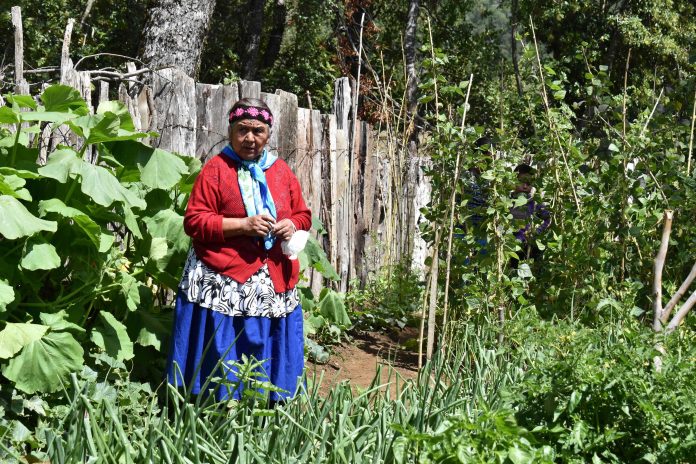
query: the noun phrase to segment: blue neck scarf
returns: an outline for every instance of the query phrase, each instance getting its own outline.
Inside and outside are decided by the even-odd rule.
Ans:
[[[264,148],[263,152],[257,160],[251,161],[242,160],[229,144],[223,148],[222,153],[236,162],[238,166],[238,179],[240,190],[247,215],[248,217],[264,213],[270,215],[275,219],[277,217],[276,208],[270,191],[267,184],[264,171],[271,167],[278,157],[270,153]],[[275,241],[275,237],[270,232],[263,240],[265,249],[270,251]]]

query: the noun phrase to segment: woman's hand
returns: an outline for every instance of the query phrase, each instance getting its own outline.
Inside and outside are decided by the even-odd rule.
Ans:
[[[264,237],[268,235],[268,233],[274,230],[275,220],[273,217],[267,214],[261,214],[245,218],[245,229],[246,235]]]
[[[274,235],[281,240],[289,240],[293,234],[297,230],[294,224],[291,220],[286,218],[276,223],[273,228]]]

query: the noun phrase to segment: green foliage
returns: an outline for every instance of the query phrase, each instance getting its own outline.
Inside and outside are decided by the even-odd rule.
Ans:
[[[589,462],[598,459],[602,462],[688,462],[694,454],[693,418],[696,410],[692,372],[695,350],[693,332],[689,331],[681,336],[667,339],[664,348],[669,354],[663,357],[663,367],[660,373],[653,370],[654,357],[661,354],[654,348],[655,338],[649,329],[632,324],[610,326],[599,329],[590,329],[574,324],[542,324],[532,327],[516,324],[512,336],[514,341],[519,343],[528,368],[524,381],[514,386],[511,391],[511,401],[518,406],[516,415],[521,425],[535,431],[537,437],[552,446],[563,462]]]
[[[17,389],[26,393],[53,392],[66,387],[67,375],[88,365],[98,370],[98,359],[105,354],[116,363],[133,359],[136,344],[161,349],[170,327],[154,322],[166,301],[160,301],[166,288],[174,288],[189,245],[181,219],[187,190],[201,165],[136,141],[148,134],[134,132],[131,117],[120,102],[103,103],[94,115],[87,114],[87,106],[75,89],[58,85],[47,88],[40,97],[41,105],[24,96],[6,95],[8,106],[2,107],[3,120],[13,125],[13,132],[3,129],[0,145],[0,162],[4,195],[0,196],[0,257],[0,303],[4,312],[0,314],[0,364],[4,377]],[[78,141],[79,152],[64,145],[48,153],[45,166],[36,165],[39,128],[55,131],[61,123],[68,126]],[[85,160],[89,152],[96,165]]]
[[[346,295],[346,303],[355,322],[354,327],[359,330],[402,329],[416,317],[422,300],[423,285],[419,278],[411,269],[409,263],[401,263],[390,268],[383,268],[379,274],[368,280],[364,288],[360,289],[356,284]]]

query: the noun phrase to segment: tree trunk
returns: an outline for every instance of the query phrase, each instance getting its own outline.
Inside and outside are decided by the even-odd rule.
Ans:
[[[276,0],[271,21],[271,29],[268,44],[263,59],[261,67],[262,72],[271,68],[274,64],[280,52],[283,37],[285,29],[287,12],[287,8],[285,4],[285,0]]]
[[[184,2],[176,0],[155,0],[148,11],[148,17],[143,33],[142,58],[151,68],[156,69],[168,67],[176,67],[181,69],[189,76],[195,78],[199,71],[202,51],[216,0],[191,0]]]
[[[248,80],[255,80],[258,68],[258,59],[264,20],[264,10],[265,0],[249,0],[247,8],[248,14],[247,18],[246,38],[247,42],[243,66],[243,79]]]

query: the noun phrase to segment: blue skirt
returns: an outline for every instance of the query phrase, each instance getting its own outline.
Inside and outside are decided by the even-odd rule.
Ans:
[[[259,382],[269,382],[283,391],[270,391],[270,401],[283,401],[295,395],[304,367],[304,342],[302,309],[300,305],[284,318],[228,316],[190,302],[180,291],[177,296],[170,350],[167,365],[168,382],[178,387],[186,387],[190,393],[196,394],[214,389],[217,400],[239,399],[245,388],[256,388],[259,392],[264,389],[240,383],[237,375],[238,367],[226,363],[230,362],[241,363],[243,355],[262,362],[255,375]],[[228,380],[222,383],[210,382],[206,385],[207,379],[216,377]]]

